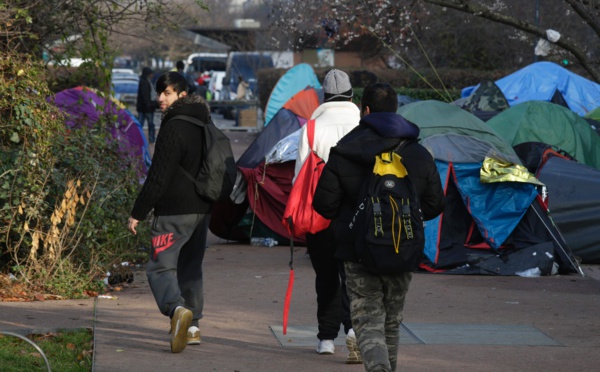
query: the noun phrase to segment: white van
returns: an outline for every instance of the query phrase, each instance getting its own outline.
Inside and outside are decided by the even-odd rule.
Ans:
[[[195,78],[204,72],[219,71],[226,72],[227,59],[228,57],[227,53],[194,53],[189,55],[186,62],[187,67],[185,72]]]

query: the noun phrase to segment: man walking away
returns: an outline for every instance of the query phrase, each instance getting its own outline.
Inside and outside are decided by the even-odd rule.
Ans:
[[[181,168],[192,174],[197,174],[203,161],[203,151],[202,147],[204,132],[202,128],[185,120],[175,117],[179,115],[191,116],[206,123],[209,119],[210,111],[206,101],[198,95],[188,96],[186,79],[178,72],[170,72],[158,78],[156,86],[160,108],[163,112],[162,124],[157,140],[152,163],[146,180],[136,200],[128,222],[128,228],[134,235],[139,221],[145,219],[153,208],[154,212],[151,229],[152,247],[146,269],[149,284],[161,313],[171,318],[171,351],[178,354],[189,344],[200,344],[199,320],[203,315],[203,276],[202,265],[205,252],[208,227],[212,205],[196,193],[195,184],[186,177]]]
[[[377,274],[367,270],[358,260],[353,239],[347,233],[347,227],[353,216],[362,186],[373,168],[376,154],[397,148],[401,140],[409,140],[399,151],[410,178],[415,187],[425,220],[433,219],[443,211],[445,202],[439,174],[431,154],[416,141],[420,131],[416,125],[396,114],[398,102],[396,92],[388,84],[376,84],[365,87],[361,103],[361,123],[332,149],[314,195],[313,206],[318,213],[332,220],[330,228],[334,230],[337,243],[336,257],[344,261],[352,320],[366,371],[396,371],[399,341],[399,333],[405,297],[412,278],[412,272],[400,272],[392,274]]]
[[[349,351],[347,363],[362,363],[354,334],[350,317],[349,302],[346,292],[344,271],[341,261],[334,257],[338,244],[331,229],[328,228],[315,234],[306,234],[307,247],[311,262],[316,275],[315,286],[317,297],[318,342],[317,349],[318,354],[333,354],[335,350],[334,342],[342,323],[347,336],[347,344]],[[348,75],[341,70],[333,69],[326,74],[323,82],[324,98],[325,102],[316,109],[311,118],[315,120],[315,125],[313,149],[309,149],[306,126],[301,131],[296,162],[294,182],[310,152],[314,150],[321,159],[327,161],[331,147],[335,146],[338,140],[357,126],[360,119],[360,112],[357,106],[352,102],[353,92]]]

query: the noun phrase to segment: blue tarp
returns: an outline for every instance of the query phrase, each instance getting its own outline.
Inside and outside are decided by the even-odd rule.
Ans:
[[[582,116],[599,106],[600,98],[600,85],[551,62],[537,62],[500,79],[495,82],[505,96],[511,107],[522,102],[535,100],[542,101],[551,101],[557,91],[561,94],[571,110]],[[475,90],[476,86],[463,88],[462,97],[467,97]]]
[[[312,67],[306,63],[302,63],[295,66],[286,72],[279,80],[271,93],[266,107],[265,118],[265,127],[269,124],[271,120],[289,99],[290,99],[297,93],[308,87],[312,87],[316,89],[320,89],[321,85]]]
[[[537,191],[534,185],[523,183],[508,182],[490,183],[482,183],[478,180],[482,163],[454,163],[450,166],[446,162],[435,160],[443,184],[446,185],[448,179],[453,179],[464,204],[477,226],[483,238],[493,249],[497,249],[502,245],[518,224],[537,195]],[[439,217],[432,221],[427,221],[425,230],[426,238],[425,254],[432,262],[436,262],[436,258],[439,253],[438,240],[440,235],[439,228],[439,219],[444,217]],[[447,173],[453,171],[453,176]]]

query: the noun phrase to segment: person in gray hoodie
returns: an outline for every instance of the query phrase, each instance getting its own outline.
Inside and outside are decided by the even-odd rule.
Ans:
[[[399,340],[399,332],[405,296],[412,278],[412,272],[402,272],[390,275],[380,275],[367,271],[358,260],[353,239],[345,229],[354,214],[361,189],[373,168],[376,154],[396,148],[401,140],[409,140],[399,151],[420,200],[424,220],[433,219],[443,211],[445,203],[440,177],[431,154],[417,141],[420,131],[417,126],[396,113],[398,103],[395,91],[388,84],[372,84],[364,89],[361,101],[361,119],[359,125],[340,140],[332,149],[314,194],[313,207],[321,215],[332,220],[331,225],[337,244],[336,257],[344,262],[347,289],[350,300],[351,319],[358,340],[358,344],[366,371],[396,371]]]

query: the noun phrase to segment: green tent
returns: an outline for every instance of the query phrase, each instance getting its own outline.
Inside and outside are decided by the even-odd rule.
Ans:
[[[527,142],[539,142],[554,146],[566,152],[580,162],[589,166],[600,169],[600,137],[582,117],[565,107],[544,101],[528,101],[514,106],[504,111],[488,121],[487,125],[513,146]]]
[[[600,107],[597,108],[587,113],[584,117],[598,121],[600,121]]]
[[[507,156],[516,164],[521,164],[512,147],[503,139],[499,136],[484,122],[476,117],[472,114],[456,106],[444,102],[432,100],[420,101],[404,105],[398,108],[397,113],[419,126],[421,130],[420,137],[423,139],[435,135],[441,135],[450,133],[471,136],[487,142],[491,144],[501,153]]]

